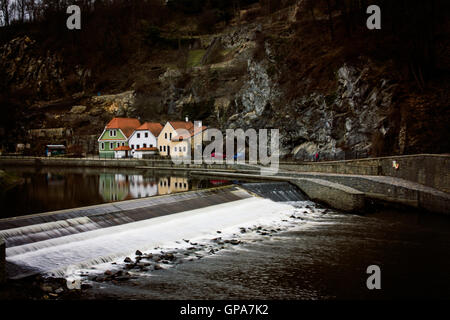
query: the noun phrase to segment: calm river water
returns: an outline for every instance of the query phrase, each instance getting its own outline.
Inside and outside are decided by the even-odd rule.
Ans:
[[[47,167],[38,168],[32,167],[5,167],[1,169],[23,179],[23,183],[5,191],[0,191],[0,204],[2,208],[0,218],[18,216],[105,203],[147,197],[170,194],[222,185],[229,182],[222,180],[204,180],[192,179],[182,175],[171,174],[170,172],[157,172],[150,170],[120,169],[102,168],[69,168]]]

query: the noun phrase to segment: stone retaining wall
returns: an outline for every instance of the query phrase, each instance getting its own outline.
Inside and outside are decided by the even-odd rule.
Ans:
[[[349,212],[357,212],[364,209],[365,205],[365,195],[357,190],[342,185],[319,179],[308,179],[293,179],[289,181],[298,187],[312,200],[322,202],[327,204],[333,208]]]
[[[428,187],[417,188],[413,186],[408,186],[405,180],[406,185],[396,183],[395,178],[388,178],[387,181],[379,181],[378,177],[350,175],[341,175],[317,173],[300,173],[289,175],[284,173],[283,176],[313,179],[322,179],[334,183],[350,187],[365,193],[367,197],[375,196],[376,198],[383,199],[387,201],[397,202],[407,204],[433,212],[445,214],[450,214],[450,196],[444,192],[438,191],[426,190]]]
[[[149,167],[161,167],[168,168],[166,167],[180,168],[203,168],[226,169],[238,168],[239,166],[223,164],[213,164],[209,165],[204,163],[198,164],[176,164],[170,160],[140,159],[88,159],[90,158],[83,159],[77,158],[37,157],[0,157],[0,164],[9,165],[14,165],[18,166],[22,165],[27,166],[48,166],[81,167],[101,167],[124,168]]]
[[[438,155],[423,154],[419,155],[397,156],[375,158],[359,159],[355,160],[335,161],[303,163],[280,163],[280,169],[289,170],[300,172],[310,172],[333,173],[363,175],[380,175],[396,177],[415,182],[438,189],[445,192],[450,193],[450,155]],[[393,168],[393,160],[398,164],[398,169]]]
[[[282,181],[291,183],[295,185],[307,195],[312,200],[327,204],[333,208],[349,212],[355,212],[364,209],[365,201],[365,197],[364,193],[347,186],[325,180],[313,178],[299,178],[283,176],[263,176],[256,174],[248,174],[212,171],[208,172],[198,171],[192,171],[190,175],[199,176],[207,176],[210,178],[224,178],[251,181]]]

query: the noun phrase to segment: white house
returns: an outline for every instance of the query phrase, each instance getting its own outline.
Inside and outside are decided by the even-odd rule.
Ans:
[[[146,122],[135,130],[131,136],[128,144],[132,150],[133,157],[137,157],[141,154],[136,154],[136,150],[140,149],[157,148],[158,141],[158,137],[163,128],[163,126],[159,123],[154,123]]]
[[[127,146],[121,146],[114,149],[114,158],[119,159],[124,158],[128,158],[130,154],[131,150],[131,148]]]
[[[150,156],[154,156],[158,154],[158,149],[155,147],[151,147],[149,148],[145,148],[135,149],[134,152],[133,157],[135,158],[142,159],[146,158]]]

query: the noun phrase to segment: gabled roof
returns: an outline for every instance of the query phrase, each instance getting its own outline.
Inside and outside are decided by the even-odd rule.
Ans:
[[[183,121],[169,121],[170,125],[176,130],[180,129],[184,129],[189,130],[193,129],[194,125],[192,122],[188,121],[189,122]]]
[[[120,129],[127,138],[129,138],[132,134],[140,125],[140,123],[138,119],[132,118],[114,118],[106,125],[106,129]]]
[[[193,126],[189,131],[189,135],[181,134],[177,129],[177,136],[173,137],[171,141],[174,142],[182,141],[185,139],[191,138],[192,137],[196,134],[198,134],[202,132],[207,129],[207,126],[202,126],[201,130],[198,130],[198,132],[195,131]]]
[[[160,133],[163,129],[163,127],[160,123],[156,123],[146,122],[145,123],[138,127],[136,130],[148,130],[156,137],[158,137]]]

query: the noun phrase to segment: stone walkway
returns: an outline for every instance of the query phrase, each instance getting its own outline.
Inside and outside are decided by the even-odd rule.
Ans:
[[[206,176],[216,176],[232,178],[238,180],[252,179],[274,181],[290,181],[300,187],[307,195],[309,191],[313,191],[315,200],[326,202],[330,202],[330,196],[338,204],[342,205],[335,196],[340,192],[341,196],[344,191],[346,197],[355,192],[346,192],[345,187],[349,187],[354,191],[358,191],[364,193],[366,198],[379,199],[390,202],[410,205],[434,212],[446,214],[450,214],[450,194],[444,192],[415,182],[393,177],[328,173],[308,172],[300,172],[281,170],[276,174],[271,176],[267,176],[261,175],[259,171],[250,172],[249,170],[217,171],[192,171],[190,174]],[[314,186],[306,186],[306,179],[309,182],[316,182]],[[304,179],[305,185],[299,184],[299,179]],[[252,165],[252,171],[258,168]],[[334,187],[336,194],[331,191]]]
[[[284,171],[280,171],[278,175],[284,176],[307,177],[316,178],[339,177],[355,178],[366,179],[366,180],[395,186],[409,189],[422,192],[430,193],[445,198],[450,199],[450,194],[444,192],[431,187],[426,186],[415,182],[406,180],[404,179],[387,176],[380,176],[358,175],[327,173],[305,172]]]

